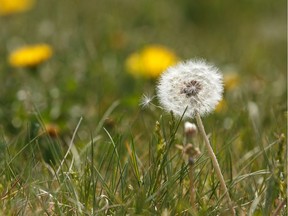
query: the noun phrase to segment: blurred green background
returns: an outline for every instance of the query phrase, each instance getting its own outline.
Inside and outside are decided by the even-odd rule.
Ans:
[[[134,1],[128,0],[118,1],[114,0],[98,1],[63,0],[38,0],[29,11],[0,17],[0,39],[1,43],[0,78],[1,85],[0,98],[0,122],[5,134],[15,135],[30,121],[36,106],[45,121],[55,123],[71,131],[82,115],[91,131],[102,115],[115,100],[120,100],[121,104],[116,119],[126,119],[121,127],[143,127],[131,120],[137,118],[139,100],[143,93],[154,94],[156,80],[132,77],[125,67],[125,61],[130,54],[150,44],[158,44],[168,47],[182,60],[193,58],[204,58],[218,66],[224,73],[235,72],[239,78],[238,89],[225,93],[228,108],[226,115],[238,115],[241,110],[246,110],[249,100],[256,104],[261,115],[261,125],[269,127],[273,124],[277,125],[277,119],[285,119],[286,103],[286,1],[252,0],[230,1],[226,0],[218,1],[200,1],[145,0]],[[7,61],[8,55],[20,45],[46,43],[51,45],[54,51],[53,57],[35,70],[12,68]]]

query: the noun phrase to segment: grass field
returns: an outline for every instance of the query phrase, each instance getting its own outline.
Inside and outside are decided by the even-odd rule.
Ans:
[[[287,215],[287,45],[286,0],[275,1],[263,0],[222,1],[122,0],[91,1],[69,0],[37,0],[25,6],[26,0],[0,0],[0,147],[0,215],[212,215],[230,215],[229,209],[202,138],[198,133],[188,140],[184,132],[184,121],[161,109],[156,94],[159,70],[166,66],[158,55],[155,47],[172,63],[193,58],[203,58],[217,66],[223,73],[225,87],[223,99],[214,112],[202,119],[223,173],[237,215]],[[178,147],[190,141],[200,152],[193,166],[192,174],[194,181],[195,201],[191,204],[189,191],[191,178],[186,156]],[[18,59],[10,57],[21,47],[44,44],[38,52],[22,54]],[[146,107],[139,106],[144,94],[152,100]],[[16,4],[9,6],[9,1]],[[195,119],[187,119],[195,123]]]

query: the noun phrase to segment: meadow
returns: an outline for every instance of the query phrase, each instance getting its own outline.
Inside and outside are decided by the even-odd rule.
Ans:
[[[236,214],[254,216],[287,215],[287,19],[287,2],[283,0],[272,1],[266,0],[217,1],[127,0],[86,1],[74,0],[0,0],[0,194],[0,215],[201,215],[230,215],[229,207],[200,134],[195,132],[192,137],[187,136],[184,125],[186,121],[197,124],[195,118],[182,119],[162,109],[156,94],[156,87],[161,73],[169,66],[190,59],[205,59],[219,68],[224,78],[224,90],[223,99],[212,113],[202,118],[209,139],[219,162]],[[193,170],[182,147],[191,142],[199,151],[193,160]],[[195,199],[191,201],[191,177],[194,181],[193,186]]]

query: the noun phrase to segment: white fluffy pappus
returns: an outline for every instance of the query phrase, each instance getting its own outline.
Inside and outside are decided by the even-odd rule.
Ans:
[[[140,103],[139,104],[143,109],[149,107],[152,103],[153,99],[157,96],[151,96],[144,94],[143,94],[140,100]]]
[[[161,76],[157,88],[157,95],[161,105],[162,105],[165,110],[170,111],[179,116],[182,116],[187,107],[184,118],[194,117],[197,112],[202,116],[213,111],[218,103],[222,98],[223,90],[223,76],[216,67],[202,60],[190,60],[185,62],[181,62],[174,66],[168,68]]]

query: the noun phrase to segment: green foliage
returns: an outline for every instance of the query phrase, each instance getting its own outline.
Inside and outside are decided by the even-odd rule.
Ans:
[[[224,97],[227,107],[202,119],[223,173],[238,215],[272,215],[287,196],[287,141],[284,134],[287,130],[286,18],[285,1],[198,1],[185,0],[181,1],[163,0],[117,1],[39,0],[33,9],[24,13],[0,18],[0,41],[2,45],[0,64],[0,201],[0,215],[203,215],[227,215],[228,209],[225,198],[222,194],[210,160],[207,156],[201,137],[197,134],[191,142],[202,151],[194,166],[197,214],[192,210],[189,201],[189,181],[187,160],[177,146],[184,142],[183,121],[163,112],[156,106],[157,102],[144,110],[138,106],[142,93],[154,93],[157,80],[135,79],[126,73],[125,61],[129,54],[149,44],[162,44],[172,49],[181,59],[201,57],[213,62],[223,71],[224,77],[231,72],[238,74],[239,81],[234,89],[225,88]],[[38,43],[49,43],[54,49],[53,58],[35,68],[14,68],[6,62],[10,52],[19,45]],[[280,215],[286,215],[287,207],[283,207]],[[51,129],[51,123],[57,127]]]

